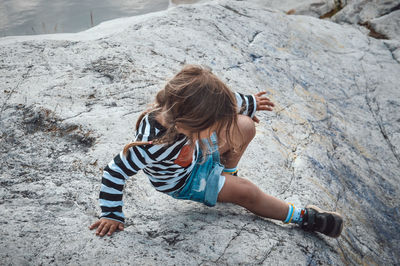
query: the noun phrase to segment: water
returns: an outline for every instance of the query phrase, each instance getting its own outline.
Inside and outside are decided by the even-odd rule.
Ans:
[[[170,0],[71,0],[0,0],[0,37],[20,35],[29,35],[59,33],[70,33],[82,31],[94,26],[104,21],[116,18],[138,15],[167,9],[169,5]],[[199,2],[198,0],[171,0],[172,4],[190,3]]]

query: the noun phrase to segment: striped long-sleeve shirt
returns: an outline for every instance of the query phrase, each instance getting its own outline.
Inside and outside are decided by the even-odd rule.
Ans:
[[[124,222],[124,215],[122,211],[123,201],[123,190],[126,180],[142,169],[156,190],[166,193],[174,192],[183,187],[196,163],[199,153],[199,146],[197,142],[194,150],[192,150],[185,135],[180,134],[172,145],[144,145],[131,147],[125,157],[121,151],[105,168],[104,167],[100,196],[101,217]],[[135,141],[149,141],[159,138],[164,134],[166,130],[155,118],[153,113],[148,113],[142,120],[136,133]],[[254,117],[256,110],[256,98],[252,95],[244,95],[239,93],[235,93],[238,109],[238,113]]]

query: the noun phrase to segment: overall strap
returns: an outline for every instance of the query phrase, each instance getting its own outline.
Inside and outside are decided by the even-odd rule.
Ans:
[[[212,151],[213,160],[217,162],[220,162],[220,160],[218,146],[218,138],[216,132],[213,132],[210,138],[212,142],[212,143],[209,144],[210,151]]]

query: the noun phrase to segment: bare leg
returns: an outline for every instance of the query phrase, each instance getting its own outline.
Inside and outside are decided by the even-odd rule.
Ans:
[[[289,209],[289,205],[283,201],[267,194],[261,191],[258,187],[248,180],[227,174],[223,174],[226,178],[225,183],[218,196],[218,202],[224,202],[233,203],[238,205],[244,207],[255,214],[264,217],[279,220],[285,220]]]
[[[238,177],[223,173],[226,179],[225,183],[218,196],[218,202],[227,202],[239,205],[260,216],[280,220],[284,220],[286,217],[289,209],[289,205],[283,201],[267,194],[261,191],[258,187],[248,180]],[[220,144],[219,151],[221,155],[221,161],[226,168],[231,168],[236,167],[247,147],[255,135],[255,124],[249,116],[238,115],[238,127],[241,132],[234,131],[232,135],[236,144],[242,145],[242,149],[234,151],[232,147],[229,147],[221,135],[218,140]]]
[[[232,168],[236,167],[247,147],[254,137],[256,132],[254,123],[250,117],[242,115],[238,115],[238,127],[240,131],[234,130],[232,133],[233,141],[242,148],[235,150],[226,143],[224,136],[218,136],[218,141],[220,146],[219,148],[219,152],[221,156],[221,161],[225,168]]]

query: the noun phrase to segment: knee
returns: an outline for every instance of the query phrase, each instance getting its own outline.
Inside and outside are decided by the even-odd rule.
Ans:
[[[242,115],[239,115],[238,118],[238,128],[243,139],[246,139],[248,143],[249,142],[255,137],[256,131],[255,127],[255,123],[250,117]]]
[[[240,184],[240,188],[237,192],[236,197],[237,204],[246,207],[251,206],[257,203],[259,199],[260,192],[261,192],[256,185],[245,179],[241,179]]]

